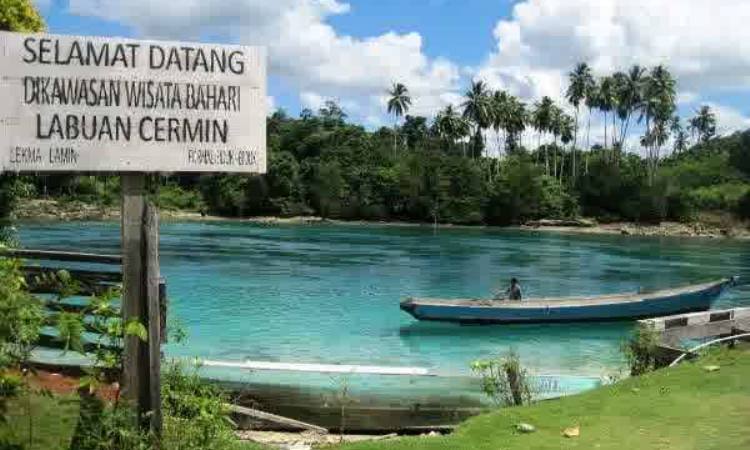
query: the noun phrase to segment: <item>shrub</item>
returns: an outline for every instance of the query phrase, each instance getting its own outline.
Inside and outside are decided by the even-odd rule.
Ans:
[[[39,300],[29,294],[26,290],[26,284],[21,271],[21,263],[18,259],[6,258],[0,258],[0,368],[17,365],[27,359],[39,335],[44,319],[44,314]]]
[[[658,332],[649,327],[639,326],[634,332],[628,341],[624,343],[622,347],[629,365],[631,375],[639,375],[655,369],[658,364],[656,351],[659,338]]]
[[[172,361],[163,372],[162,399],[164,418],[164,434],[161,449],[190,450],[217,450],[225,448],[235,440],[227,417],[228,413],[226,406],[227,396],[219,387],[208,383],[200,378],[196,369],[189,373],[185,371],[185,365]]]
[[[472,371],[480,375],[482,391],[499,406],[510,406],[531,403],[532,390],[526,370],[521,366],[520,359],[516,353],[512,351],[505,357],[488,360],[481,360],[473,362],[471,366]]]

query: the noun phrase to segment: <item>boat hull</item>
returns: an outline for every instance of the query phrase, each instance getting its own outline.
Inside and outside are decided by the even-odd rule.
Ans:
[[[735,279],[731,278],[704,285],[694,290],[661,291],[648,294],[624,296],[610,302],[593,299],[576,301],[534,300],[512,304],[508,302],[432,300],[409,299],[401,303],[401,308],[419,320],[444,321],[466,323],[547,323],[628,320],[706,310]]]

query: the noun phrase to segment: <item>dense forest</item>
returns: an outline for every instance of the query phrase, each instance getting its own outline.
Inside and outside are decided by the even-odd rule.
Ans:
[[[702,106],[685,124],[676,114],[676,81],[663,65],[648,69],[638,66],[597,79],[584,62],[572,69],[565,95],[568,105],[557,105],[549,96],[529,105],[506,92],[490,90],[483,81],[473,81],[460,105],[446,107],[432,119],[408,114],[412,99],[406,86],[396,82],[388,93],[387,112],[395,115],[395,126],[371,131],[348,121],[346,112],[330,100],[316,112],[306,109],[296,118],[279,109],[267,119],[268,173],[261,176],[223,175],[174,175],[158,177],[160,204],[165,208],[196,210],[229,217],[263,215],[314,215],[335,219],[390,220],[468,224],[510,225],[543,218],[593,217],[601,221],[633,221],[655,223],[663,220],[694,221],[710,217],[731,220],[750,216],[750,130],[723,137],[716,136],[716,118],[709,106]],[[119,183],[115,176],[44,175],[19,177],[7,174],[0,179],[0,214],[7,216],[19,200],[40,197],[113,205],[119,201]],[[592,116],[603,129],[603,138],[593,142],[591,135]],[[633,143],[636,128],[642,135]]]

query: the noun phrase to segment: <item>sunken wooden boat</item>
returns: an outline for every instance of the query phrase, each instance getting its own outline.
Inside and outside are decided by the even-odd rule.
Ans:
[[[706,283],[656,291],[584,297],[550,298],[532,298],[521,301],[478,299],[455,299],[409,298],[400,303],[400,308],[419,320],[442,321],[468,323],[543,323],[593,321],[627,320],[707,310],[723,291],[736,282],[737,277],[730,277]]]

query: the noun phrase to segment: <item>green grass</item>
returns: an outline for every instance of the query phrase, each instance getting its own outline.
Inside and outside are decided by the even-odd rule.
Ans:
[[[78,402],[75,396],[61,396],[51,397],[32,395],[30,401],[32,419],[30,423],[27,405],[27,398],[24,394],[8,403],[8,423],[0,423],[0,448],[4,441],[22,445],[25,450],[68,449],[78,417]],[[31,445],[29,445],[29,431],[30,427],[32,432]]]
[[[693,363],[686,363],[674,369],[664,369],[640,377],[630,378],[609,386],[575,396],[542,402],[527,407],[507,408],[473,418],[466,422],[452,435],[436,437],[412,437],[393,440],[337,446],[336,450],[395,450],[408,449],[433,450],[492,449],[617,449],[632,450],[655,449],[722,449],[750,449],[750,352],[738,350],[721,350]],[[514,430],[518,422],[532,423],[537,429],[536,433],[522,434]],[[562,429],[580,424],[580,436],[576,438],[562,437]],[[720,365],[719,371],[709,372],[704,369],[705,365]]]
[[[27,412],[27,398],[23,396],[8,403],[8,423],[0,423],[0,450],[6,450],[3,444],[18,445],[25,450],[69,450],[72,437],[77,423],[79,411],[79,405],[77,396],[70,395],[47,397],[49,396],[31,395],[31,411],[32,419],[31,424],[32,434],[31,445],[29,445],[29,416]],[[270,450],[266,447],[237,440],[228,444],[222,448],[213,450]]]

